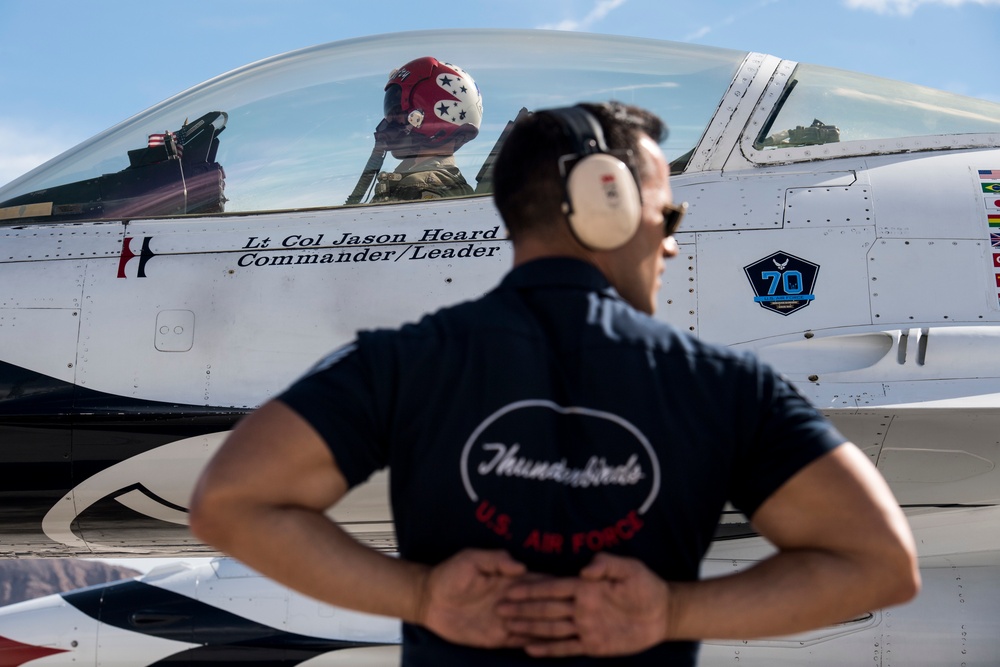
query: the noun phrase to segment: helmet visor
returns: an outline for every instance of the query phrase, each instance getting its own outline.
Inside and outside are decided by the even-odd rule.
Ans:
[[[402,88],[398,85],[389,85],[386,90],[383,102],[383,110],[385,119],[392,123],[405,124],[406,120],[402,111],[401,100]]]

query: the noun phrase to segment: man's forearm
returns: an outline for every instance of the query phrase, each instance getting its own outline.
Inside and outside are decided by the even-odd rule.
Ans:
[[[875,608],[905,602],[918,592],[920,580],[915,547],[908,523],[883,478],[863,453],[848,442],[806,466],[775,491],[751,517],[760,533],[779,548],[778,554],[739,574],[690,584],[674,584],[671,602],[672,638],[746,638],[789,634],[842,621]]]
[[[191,529],[200,539],[273,579],[300,592],[329,603],[371,613],[414,620],[428,568],[389,557],[360,545],[323,513],[347,494],[347,483],[339,471],[329,449],[310,424],[281,402],[270,401],[240,422],[201,475],[191,501]]]
[[[204,538],[274,580],[327,603],[369,613],[393,617],[428,628],[450,642],[481,647],[521,646],[525,641],[508,633],[496,613],[496,605],[512,583],[525,574],[525,568],[503,551],[465,549],[433,568],[384,555],[360,544],[322,514],[303,508],[275,508],[257,512],[241,521],[237,529],[215,534],[203,526]]]
[[[417,622],[429,567],[397,559],[375,551],[359,543],[323,514],[309,509],[292,507],[261,507],[228,519],[226,526],[213,530],[204,527],[199,537],[277,582],[327,603],[369,613],[395,617],[410,622]]]
[[[823,551],[802,549],[781,552],[747,570],[737,574],[694,582],[670,582],[667,639],[747,639],[791,634],[844,621],[858,614],[907,601],[915,594],[913,579],[899,574],[900,569],[877,562],[865,562]]]

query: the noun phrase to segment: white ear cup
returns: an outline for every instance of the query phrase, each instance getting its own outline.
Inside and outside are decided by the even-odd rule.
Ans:
[[[625,163],[612,155],[601,153],[586,156],[573,166],[566,181],[567,196],[572,205],[569,222],[574,233],[581,243],[594,250],[613,250],[627,243],[635,233],[639,225],[641,213],[641,200],[637,183]]]

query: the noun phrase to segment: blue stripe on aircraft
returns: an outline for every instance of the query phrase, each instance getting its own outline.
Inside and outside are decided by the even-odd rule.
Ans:
[[[754,301],[759,303],[764,302],[777,302],[800,301],[810,301],[815,299],[815,295],[811,294],[804,294],[800,295],[787,295],[765,296],[759,296],[754,298]]]
[[[234,662],[240,664],[294,665],[330,651],[384,645],[376,642],[361,642],[326,639],[290,633],[259,623],[180,594],[134,580],[109,585],[101,585],[61,595],[69,604],[98,621],[122,629],[156,637],[200,645],[169,656],[150,666],[181,664],[195,666]]]

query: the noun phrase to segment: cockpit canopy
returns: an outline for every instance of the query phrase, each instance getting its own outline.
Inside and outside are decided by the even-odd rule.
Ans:
[[[0,223],[144,217],[185,214],[242,213],[344,205],[356,189],[372,155],[374,130],[383,118],[383,90],[389,72],[415,57],[428,55],[457,64],[473,75],[482,93],[483,119],[478,137],[455,153],[456,164],[478,195],[490,192],[490,165],[505,128],[521,111],[613,99],[653,109],[667,121],[670,134],[663,147],[676,173],[694,168],[688,159],[705,139],[707,129],[733,114],[723,102],[738,79],[748,76],[748,52],[651,40],[561,32],[478,30],[402,33],[335,42],[270,58],[227,73],[175,96],[85,142],[0,189]],[[785,62],[790,73],[768,105],[766,123],[747,123],[740,146],[749,162],[762,165],[817,158],[794,151],[797,147],[835,143],[843,145],[837,155],[864,154],[866,140],[949,134],[1000,134],[1000,105],[858,74]]]

